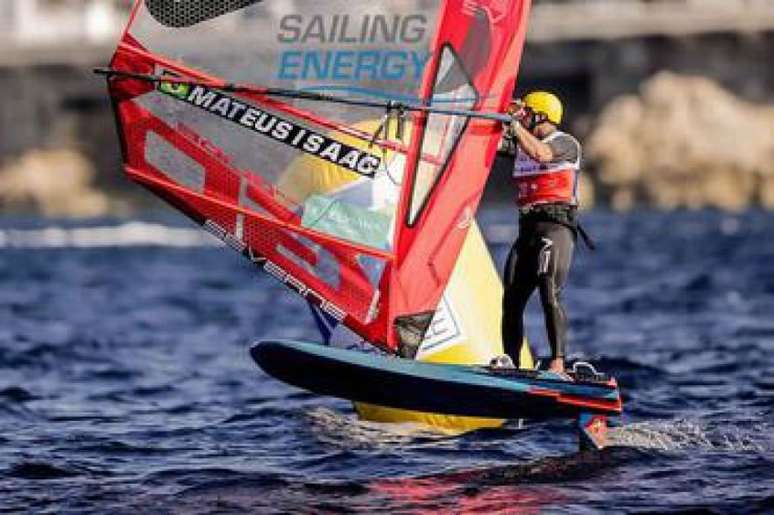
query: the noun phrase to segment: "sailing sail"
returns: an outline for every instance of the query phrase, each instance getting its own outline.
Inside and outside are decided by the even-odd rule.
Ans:
[[[501,113],[514,89],[525,33],[530,0],[378,0],[361,4],[340,0],[138,0],[110,65],[108,81],[115,108],[127,176],[156,193],[314,305],[328,318],[343,324],[375,346],[410,357],[415,354],[448,281],[479,202],[501,132],[501,124],[480,113]],[[398,124],[384,114],[397,113]]]

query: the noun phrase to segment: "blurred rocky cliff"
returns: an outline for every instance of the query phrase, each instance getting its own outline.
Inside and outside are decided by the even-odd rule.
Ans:
[[[92,186],[96,172],[90,161],[83,155],[73,150],[32,150],[18,158],[7,162],[0,172],[0,199],[5,210],[22,212],[31,211],[54,217],[67,216],[85,217],[102,215],[108,212],[110,203],[107,195]]]
[[[586,158],[592,174],[597,199],[617,209],[628,209],[639,205],[652,206],[663,209],[709,207],[736,210],[749,206],[774,207],[774,106],[746,101],[709,79],[663,72],[644,83],[637,94],[620,96],[607,105],[594,123],[594,129],[586,139]]]
[[[707,206],[733,210],[751,206],[774,207],[774,65],[774,2],[767,0],[597,0],[551,1],[535,0],[517,94],[538,88],[555,90],[566,102],[566,128],[580,138],[585,148],[584,204],[626,209],[644,206],[668,209]],[[55,27],[77,27],[79,22],[74,18],[65,23],[34,19],[36,4],[46,14],[49,4],[41,0],[0,0],[0,91],[6,100],[0,112],[0,212],[36,212],[52,216],[88,216],[135,211],[158,204],[120,174],[120,152],[104,81],[91,75],[90,68],[107,64],[116,35],[104,27],[120,27],[126,14],[124,0],[93,0],[87,5],[98,6],[85,17],[86,35],[62,40],[53,37]],[[487,190],[485,202],[509,202],[512,193],[507,160],[497,159]],[[8,40],[17,18],[21,27],[31,27],[26,37]],[[81,9],[81,1],[63,0],[56,2],[57,9]]]

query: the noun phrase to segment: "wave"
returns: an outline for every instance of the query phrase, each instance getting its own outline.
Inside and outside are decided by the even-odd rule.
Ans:
[[[13,465],[6,471],[6,475],[9,477],[31,480],[44,480],[68,478],[78,476],[85,472],[72,467],[65,467],[41,461],[24,461]]]
[[[22,249],[97,248],[120,247],[143,247],[147,246],[181,248],[223,247],[222,243],[206,232],[196,228],[173,227],[155,223],[134,221],[116,225],[71,228],[56,226],[37,229],[0,229],[0,248]]]

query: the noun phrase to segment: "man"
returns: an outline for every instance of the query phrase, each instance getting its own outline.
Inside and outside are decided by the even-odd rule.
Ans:
[[[539,91],[532,93],[513,103],[509,111],[513,119],[505,134],[501,150],[515,157],[513,177],[517,191],[516,200],[519,210],[519,236],[508,257],[504,275],[504,285],[502,333],[505,352],[510,359],[503,357],[494,360],[494,366],[518,366],[521,347],[524,339],[523,315],[528,301],[534,290],[538,289],[544,313],[547,334],[551,349],[550,370],[565,378],[565,363],[567,332],[567,316],[561,302],[561,292],[568,275],[577,234],[578,176],[580,170],[581,146],[574,137],[558,130],[563,114],[562,102],[552,93]]]

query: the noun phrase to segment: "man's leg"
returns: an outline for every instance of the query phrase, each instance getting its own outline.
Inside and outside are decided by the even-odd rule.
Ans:
[[[524,338],[524,313],[528,300],[537,286],[537,276],[535,272],[533,251],[521,240],[515,243],[511,250],[506,263],[504,278],[504,285],[502,329],[502,335],[504,350],[511,358],[514,364],[519,367],[520,356]],[[534,266],[529,266],[531,262]]]
[[[572,259],[574,244],[574,237],[570,229],[558,224],[552,224],[541,238],[541,247],[538,259],[538,284],[542,306],[544,311],[547,335],[552,350],[552,359],[549,369],[560,373],[564,371],[564,361],[566,353],[567,329],[568,324],[566,312],[561,302],[561,294],[568,275]]]

